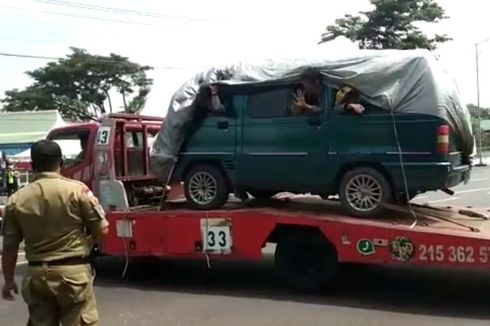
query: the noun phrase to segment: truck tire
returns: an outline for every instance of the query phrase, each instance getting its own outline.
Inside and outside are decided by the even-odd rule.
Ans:
[[[272,191],[261,191],[251,190],[249,191],[248,191],[251,196],[258,200],[266,200],[271,199],[274,195],[278,194],[276,192]]]
[[[219,208],[227,202],[229,195],[229,183],[226,177],[219,168],[211,165],[199,165],[192,167],[186,175],[184,183],[186,200],[191,204],[194,209],[203,210],[210,210]]]
[[[280,236],[275,253],[275,264],[277,272],[286,280],[293,289],[303,292],[318,292],[325,289],[332,282],[336,275],[338,265],[336,252],[333,246],[318,233],[314,232],[303,232],[289,232]]]
[[[339,195],[342,207],[347,213],[353,216],[366,218],[367,217],[374,217],[380,214],[385,210],[384,203],[390,203],[392,196],[391,186],[387,179],[379,172],[375,169],[370,167],[359,167],[348,171],[342,178],[339,190]]]

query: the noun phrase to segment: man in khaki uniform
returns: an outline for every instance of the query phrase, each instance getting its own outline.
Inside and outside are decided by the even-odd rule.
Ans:
[[[27,271],[22,283],[22,295],[29,308],[29,325],[35,326],[76,325],[98,325],[99,319],[93,289],[93,277],[88,257],[93,244],[107,234],[108,225],[103,210],[89,189],[80,182],[64,178],[59,174],[62,163],[62,155],[60,147],[53,141],[43,140],[34,144],[31,149],[32,166],[35,174],[33,181],[10,197],[7,203],[4,219],[3,234],[4,239],[2,261],[5,282],[2,293],[3,298],[7,300],[15,300],[12,292],[17,293],[17,286],[14,280],[14,274],[19,245],[24,239],[26,256],[29,263]]]

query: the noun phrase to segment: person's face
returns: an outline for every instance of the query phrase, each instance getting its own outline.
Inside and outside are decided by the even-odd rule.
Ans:
[[[322,90],[321,83],[318,81],[303,80],[302,83],[305,90],[305,92],[318,96],[321,96]]]
[[[82,151],[85,151],[87,146],[87,140],[86,138],[82,138],[80,141],[80,144]]]
[[[338,104],[343,103],[346,96],[352,89],[351,87],[347,86],[343,86],[337,91],[336,96],[336,103]]]

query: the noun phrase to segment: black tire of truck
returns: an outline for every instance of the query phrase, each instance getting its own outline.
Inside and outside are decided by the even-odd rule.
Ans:
[[[323,292],[332,286],[336,277],[338,267],[337,254],[335,248],[318,232],[301,231],[295,232],[294,231],[280,234],[275,252],[275,266],[278,273],[289,285],[294,290],[299,292],[314,293]]]
[[[339,196],[342,207],[348,214],[357,217],[364,218],[377,217],[386,210],[383,204],[392,202],[392,194],[391,185],[385,176],[374,168],[368,167],[358,167],[347,172],[341,179],[339,190]],[[366,207],[363,207],[363,203],[361,198],[354,195],[357,186],[358,192],[357,196],[364,196],[369,197],[369,201],[366,201]],[[363,184],[365,184],[365,189],[361,189]],[[365,195],[362,193],[366,191]]]
[[[210,210],[222,207],[227,201],[229,197],[229,182],[227,178],[218,167],[211,165],[196,165],[189,170],[185,177],[184,184],[185,195],[187,200],[195,210]],[[206,180],[211,183],[207,186],[210,194],[214,193],[211,200],[198,202],[196,196],[196,189],[190,189],[196,186],[194,182],[197,178],[202,178],[198,180]]]

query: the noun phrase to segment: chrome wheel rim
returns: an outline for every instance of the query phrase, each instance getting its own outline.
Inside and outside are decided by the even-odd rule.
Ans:
[[[360,174],[355,176],[349,180],[346,186],[346,197],[348,202],[350,206],[359,211],[366,212],[370,211],[374,209],[381,203],[382,199],[382,187],[380,183],[377,179],[370,175],[366,174]]]
[[[217,182],[213,175],[207,172],[197,172],[190,178],[189,183],[189,193],[192,200],[200,205],[206,205],[212,202],[215,198],[217,194]]]

